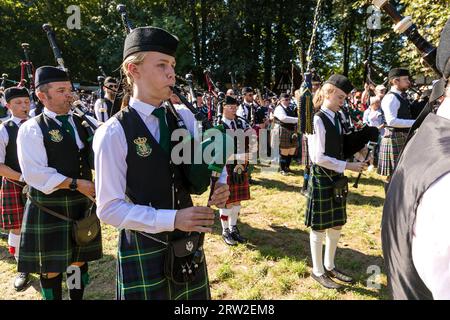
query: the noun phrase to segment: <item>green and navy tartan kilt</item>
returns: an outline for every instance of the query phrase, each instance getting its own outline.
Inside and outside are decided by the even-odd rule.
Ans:
[[[20,182],[12,182],[3,176],[2,181],[2,186],[0,190],[0,199],[1,221],[2,222],[1,227],[6,230],[20,229],[22,224],[24,209],[24,204],[22,198],[22,191],[23,187]]]
[[[341,201],[337,201],[334,199],[333,188],[333,183],[330,178],[335,181],[342,175],[336,172],[313,164],[311,171],[308,186],[307,203],[305,217],[305,225],[312,228],[314,230],[322,230],[345,225],[347,219],[346,208],[346,204],[345,200]]]
[[[311,166],[312,164],[309,156],[309,152],[307,138],[306,134],[303,134],[301,140],[301,149],[302,147],[301,153],[302,157],[301,158],[301,164],[304,166]]]
[[[248,171],[243,173],[244,174],[243,183],[239,184],[233,183],[231,177],[233,173],[232,167],[234,166],[226,165],[227,171],[227,183],[229,187],[230,195],[226,203],[227,204],[233,203],[250,199],[250,187],[249,180]]]
[[[379,153],[378,167],[377,171],[379,175],[386,176],[390,176],[392,175],[398,160],[399,155],[402,149],[406,142],[407,136],[407,132],[401,132],[395,131],[382,138]]]
[[[275,129],[277,133],[278,131],[279,144],[279,148],[281,149],[285,149],[296,148],[297,146],[297,141],[296,139],[292,139],[292,134],[294,134],[296,130],[291,130],[283,127],[279,124],[276,124]]]
[[[72,237],[73,224],[58,218],[41,210],[27,200],[25,207],[25,211],[21,233],[20,253],[18,263],[18,271],[32,273],[48,273],[53,272],[57,273],[66,272],[67,267],[76,262],[86,262],[100,259],[102,256],[102,250],[101,231],[97,238],[87,245],[81,247],[76,244]],[[43,206],[68,217],[77,220],[84,217],[85,212],[90,207],[90,200],[83,195],[77,192],[72,196],[61,196],[57,197],[44,194],[35,190],[34,188],[30,188],[30,195]]]
[[[200,266],[195,280],[187,284],[179,285],[166,278],[164,271],[164,267],[165,255],[167,251],[167,246],[154,240],[150,239],[135,231],[129,230],[120,230],[119,241],[117,272],[117,280],[116,295],[118,300],[210,300],[210,291],[206,265],[206,261]]]

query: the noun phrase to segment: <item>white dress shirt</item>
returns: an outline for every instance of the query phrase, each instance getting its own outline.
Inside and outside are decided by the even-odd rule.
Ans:
[[[274,115],[278,120],[279,120],[284,123],[293,124],[297,124],[298,120],[298,118],[296,117],[287,116],[284,106],[279,105],[275,108]]]
[[[412,126],[415,120],[404,119],[400,119],[397,117],[398,111],[400,107],[400,102],[397,97],[393,94],[386,94],[384,98],[382,99],[381,106],[384,113],[386,122],[388,126],[398,128],[408,128]],[[391,91],[400,95],[402,92],[392,87]]]
[[[346,165],[346,161],[339,160],[335,158],[324,155],[325,149],[325,142],[326,130],[322,120],[319,116],[315,115],[313,119],[314,134],[308,135],[307,139],[308,143],[309,154],[311,161],[315,164],[320,166],[334,171],[339,173],[343,173],[345,169]],[[335,111],[334,112],[327,108],[322,106],[321,110],[330,120],[334,124]],[[341,125],[338,130],[342,131]]]
[[[7,121],[3,122],[0,126],[0,163],[4,164],[6,156],[6,148],[9,142],[9,136],[7,130],[5,126],[11,121],[13,121],[20,128],[22,119],[13,116]]]
[[[151,233],[157,233],[174,230],[175,217],[177,210],[169,209],[156,209],[149,206],[132,204],[126,201],[126,181],[127,167],[126,158],[128,150],[125,134],[121,125],[116,117],[112,117],[96,131],[94,138],[93,145],[95,156],[95,177],[97,208],[97,214],[102,221],[120,229],[127,229]],[[156,141],[160,140],[159,120],[152,113],[156,107],[130,97],[129,106],[137,112]],[[184,122],[189,132],[194,135],[196,125],[194,115],[184,106],[176,106],[177,111]]]
[[[413,228],[412,255],[414,265],[420,277],[432,294],[434,299],[450,299],[450,234],[449,230],[450,222],[450,210],[447,201],[450,188],[450,173],[447,173],[433,183],[423,195],[417,208],[415,224]],[[446,98],[439,108],[438,114],[450,120],[450,99]]]
[[[45,194],[50,194],[57,190],[57,186],[64,181],[67,177],[57,172],[57,170],[48,166],[48,159],[43,139],[43,135],[40,127],[35,118],[31,118],[22,125],[19,129],[17,140],[18,159],[25,182],[29,185]],[[68,121],[74,129],[77,145],[80,150],[85,147],[79,136],[71,116]],[[44,107],[43,113],[55,121],[59,126],[62,123],[56,118],[57,114]],[[96,124],[96,120],[91,117],[89,119]]]

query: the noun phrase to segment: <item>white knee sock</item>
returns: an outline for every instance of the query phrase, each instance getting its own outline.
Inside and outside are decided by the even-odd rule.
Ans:
[[[320,276],[324,274],[325,273],[323,265],[323,260],[322,256],[323,248],[323,242],[325,238],[325,232],[320,232],[312,230],[311,229],[310,236],[310,243],[311,251],[313,266],[313,272],[316,276]]]
[[[225,229],[229,228],[229,225],[230,215],[232,215],[232,209],[228,209],[222,208],[224,209],[219,209],[221,223],[222,225],[223,231],[225,231]]]
[[[241,207],[240,205],[236,205],[238,206],[234,206],[231,208],[233,212],[229,217],[231,219],[229,220],[230,228],[237,225],[238,218]]]
[[[340,237],[341,230],[337,230],[332,228],[326,230],[326,238],[325,255],[325,259],[324,264],[326,269],[330,271],[331,270],[335,268],[334,260],[338,242]]]
[[[8,241],[8,245],[15,248],[15,251],[14,256],[17,262],[18,260],[20,245],[20,235],[17,235],[11,232],[9,234]]]

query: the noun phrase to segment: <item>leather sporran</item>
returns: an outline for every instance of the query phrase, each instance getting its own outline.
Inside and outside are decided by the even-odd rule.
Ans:
[[[344,202],[345,203],[347,197],[348,191],[348,185],[349,179],[345,176],[341,176],[343,177],[339,177],[333,184],[333,187],[334,201],[340,203]]]
[[[166,252],[164,268],[165,276],[176,284],[185,284],[193,281],[200,266],[194,261],[194,256],[198,249],[200,235],[197,233],[184,238],[168,242],[167,247],[167,252]]]
[[[101,229],[100,222],[95,212],[96,205],[93,203],[88,210],[85,217],[79,220],[73,221],[73,239],[79,246],[83,246],[87,245],[95,239],[98,235]]]

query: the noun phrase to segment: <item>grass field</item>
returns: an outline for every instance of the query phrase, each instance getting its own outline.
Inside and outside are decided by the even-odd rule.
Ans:
[[[311,264],[309,249],[309,230],[304,226],[305,198],[299,193],[303,180],[301,167],[293,166],[296,175],[283,176],[264,167],[257,167],[253,175],[256,184],[251,187],[252,200],[243,203],[239,225],[241,233],[250,240],[248,244],[229,248],[222,240],[220,222],[216,221],[213,234],[207,235],[205,245],[213,299],[388,299],[385,274],[381,273],[378,277],[374,272],[383,269],[380,235],[380,226],[384,194],[382,179],[373,172],[364,175],[358,189],[351,187],[357,175],[350,174],[350,194],[348,200],[348,221],[343,230],[336,256],[336,266],[354,276],[356,283],[338,291],[325,289],[310,278]],[[114,299],[117,237],[117,231],[112,227],[103,225],[104,257],[100,260],[90,264],[91,283],[85,294],[85,299]],[[6,240],[0,240],[0,299],[40,299],[38,278],[35,274],[29,289],[18,293],[12,287],[16,265],[14,259],[9,256]],[[205,204],[207,194],[193,198],[196,204]]]

